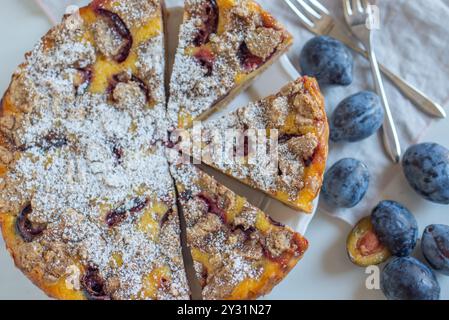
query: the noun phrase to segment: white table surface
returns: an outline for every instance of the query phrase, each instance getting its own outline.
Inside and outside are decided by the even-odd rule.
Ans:
[[[346,238],[351,227],[345,223],[318,212],[316,217],[311,224],[306,235],[310,242],[310,248],[304,258],[283,282],[277,286],[267,298],[278,299],[383,299],[382,293],[377,290],[368,290],[365,286],[366,276],[363,269],[356,267],[350,263],[346,255],[345,244]],[[49,28],[49,23],[37,8],[31,4],[32,0],[3,0],[0,15],[0,33],[2,41],[0,52],[0,90],[1,94],[5,91],[10,81],[10,77],[17,65],[23,61],[23,54],[31,48]],[[421,232],[428,224],[435,223],[449,224],[449,207],[436,205],[424,201],[414,194],[401,175],[387,188],[391,199],[402,201],[416,216],[419,222]],[[0,299],[46,299],[45,295],[32,285],[13,265],[12,261],[4,247],[3,240],[0,240]],[[443,120],[435,123],[427,132],[421,141],[433,141],[449,147],[449,131],[448,120]],[[449,299],[449,277],[438,276],[442,290],[442,299]]]

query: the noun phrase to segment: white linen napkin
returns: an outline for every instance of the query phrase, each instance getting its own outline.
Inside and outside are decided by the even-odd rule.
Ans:
[[[446,79],[449,72],[449,59],[447,59],[447,43],[449,43],[449,34],[447,30],[447,17],[449,17],[449,2],[445,0],[434,0],[430,2],[425,0],[378,0],[381,16],[381,28],[376,35],[376,50],[380,61],[423,91],[447,108],[449,104],[449,84]],[[383,149],[381,137],[377,135],[359,143],[349,144],[330,144],[329,166],[344,157],[352,157],[364,161],[371,172],[371,181],[368,193],[364,200],[355,209],[332,209],[322,202],[318,209],[353,225],[362,217],[368,215],[373,207],[381,200],[392,197],[383,192],[396,175],[403,174],[400,165],[393,165],[387,157]],[[420,111],[405,98],[396,88],[386,81],[386,88],[395,121],[398,128],[401,142],[404,150],[409,146],[418,142],[425,131],[436,120],[429,117]],[[295,37],[295,44],[289,54],[291,60],[297,68],[301,48],[313,35],[303,28],[296,17],[282,0],[259,0],[260,4],[266,8],[283,23]],[[348,87],[322,88],[325,95],[329,116],[343,98],[361,90],[374,90],[369,65],[364,58],[355,55],[354,83]],[[89,0],[36,0],[52,22],[56,24],[69,5],[85,5]],[[341,0],[321,0],[336,17],[343,21],[342,15]],[[182,5],[182,0],[167,0],[168,5]]]

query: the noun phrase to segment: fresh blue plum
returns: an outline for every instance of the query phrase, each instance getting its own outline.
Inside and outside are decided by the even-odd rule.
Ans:
[[[445,225],[429,225],[425,230],[423,234],[421,245],[422,250],[423,254],[433,269],[445,275],[449,275],[449,226]]]
[[[404,174],[409,183],[414,190],[423,197],[428,200],[440,204],[449,204],[449,150],[438,144],[434,143],[424,143],[410,147],[406,152],[402,161]]]
[[[407,256],[411,254],[416,245],[418,237],[418,225],[416,219],[410,212],[410,211],[400,204],[393,201],[383,201],[372,211],[371,219],[375,232],[382,244],[383,244],[390,250],[393,255],[401,257]]]
[[[382,125],[384,118],[384,111],[379,97],[375,93],[367,91],[362,91],[351,96],[343,100],[337,107],[333,114],[331,121],[331,140],[337,142],[341,141],[354,142],[360,141],[365,139],[377,132]]]
[[[327,36],[319,36],[312,39],[306,43],[300,55],[300,65],[304,75],[316,77],[320,84],[341,85],[347,86],[351,84],[353,79],[353,69],[354,61],[351,51],[341,42]]]
[[[439,300],[441,291],[440,286],[432,270],[416,259],[412,257],[395,257],[386,265],[381,274],[381,288],[387,299],[392,300]]]
[[[324,200],[334,207],[341,208],[353,208],[362,200],[368,190],[370,179],[370,174],[365,164],[358,160],[349,158],[347,158],[339,161],[326,172],[324,179],[322,191]]]

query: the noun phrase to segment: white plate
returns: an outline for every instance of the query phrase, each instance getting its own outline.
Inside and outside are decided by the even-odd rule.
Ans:
[[[314,215],[297,212],[274,200],[234,180],[208,168],[203,169],[215,177],[222,183],[241,195],[247,197],[250,202],[267,212],[272,218],[285,224],[291,227],[304,235]],[[246,104],[251,101],[255,101],[276,92],[287,83],[299,77],[299,74],[285,55],[276,63],[256,80],[252,86],[245,92],[241,94],[225,109],[213,116],[218,117]],[[3,239],[0,239],[0,264],[1,268],[0,283],[0,299],[47,299],[46,295],[36,287],[23,275],[19,269],[15,268],[12,260],[5,248]],[[176,46],[177,31],[182,13],[182,9],[178,7],[173,7],[169,9],[169,34],[175,36],[169,36],[173,41],[169,45],[169,51],[173,51]],[[315,201],[314,214],[316,210],[317,204]]]

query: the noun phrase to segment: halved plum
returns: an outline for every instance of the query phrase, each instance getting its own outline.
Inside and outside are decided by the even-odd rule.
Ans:
[[[17,229],[19,233],[25,242],[32,242],[38,237],[46,230],[47,226],[44,224],[34,223],[28,219],[33,210],[30,203],[23,208],[18,217],[16,223]]]
[[[193,41],[194,45],[198,47],[203,45],[209,42],[210,35],[217,32],[219,19],[219,9],[216,0],[208,0],[210,1],[205,1],[198,12],[198,17],[202,20],[202,25],[198,28],[198,32],[195,37]]]
[[[362,267],[366,267],[372,265],[377,265],[387,260],[391,255],[390,251],[384,246],[383,246],[375,232],[369,216],[360,220],[350,233],[347,240],[347,250],[350,260],[355,264]]]

